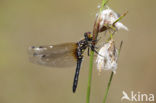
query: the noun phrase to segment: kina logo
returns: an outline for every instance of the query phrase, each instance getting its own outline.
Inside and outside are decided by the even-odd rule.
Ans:
[[[154,94],[149,94],[138,92],[131,91],[129,94],[124,91],[122,91],[122,95],[124,96],[121,97],[121,101],[124,101],[125,100],[133,102],[133,101],[137,102],[136,101],[140,102],[141,100],[141,102],[146,101],[147,102],[151,102],[155,101],[154,96]]]

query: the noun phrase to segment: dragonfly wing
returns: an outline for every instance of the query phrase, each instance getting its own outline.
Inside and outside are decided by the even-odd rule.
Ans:
[[[66,43],[57,45],[49,46],[44,46],[34,47],[36,46],[29,47],[29,49],[30,61],[36,64],[39,64],[47,66],[56,67],[64,67],[75,66],[77,61],[76,51],[77,49],[77,44],[75,43]]]

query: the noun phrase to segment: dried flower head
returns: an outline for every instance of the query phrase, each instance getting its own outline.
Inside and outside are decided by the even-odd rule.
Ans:
[[[99,25],[99,31],[101,32],[111,27],[111,24],[112,26],[114,22],[120,17],[119,14],[118,14],[109,8],[108,8],[104,10],[99,13],[97,18]],[[114,27],[118,29],[117,30],[121,29],[128,30],[128,28],[120,22],[116,22],[114,26],[116,26]]]
[[[103,68],[103,70],[112,70],[115,74],[115,72],[117,68],[117,63],[118,55],[118,51],[115,47],[115,42],[112,40],[111,39],[108,43],[104,44],[104,46],[100,49],[98,53],[100,54],[98,55],[96,60],[97,64],[97,68],[100,72]]]

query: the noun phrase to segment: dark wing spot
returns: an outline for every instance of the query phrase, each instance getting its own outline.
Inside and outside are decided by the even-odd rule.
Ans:
[[[34,46],[30,47],[33,49],[36,47]]]
[[[42,58],[46,57],[46,55],[42,55]]]
[[[39,48],[43,48],[43,46],[39,46]]]

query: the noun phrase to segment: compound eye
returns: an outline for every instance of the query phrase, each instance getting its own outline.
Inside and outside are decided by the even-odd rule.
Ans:
[[[91,32],[88,36],[91,40],[92,36],[92,35]]]
[[[84,37],[88,37],[87,34],[87,32],[85,32],[84,35]]]
[[[89,38],[92,37],[91,32],[86,32],[85,31],[84,36]]]
[[[91,32],[88,32],[84,33],[84,36],[87,41],[91,41],[92,40],[92,36]]]
[[[92,32],[88,32],[88,39],[91,40],[92,40],[92,36],[93,37],[91,33]]]

